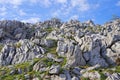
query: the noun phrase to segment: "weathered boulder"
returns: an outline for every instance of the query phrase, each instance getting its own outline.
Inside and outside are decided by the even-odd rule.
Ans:
[[[86,62],[83,57],[82,53],[80,49],[80,46],[75,46],[74,51],[70,53],[68,51],[66,58],[67,56],[67,61],[66,66],[71,67],[79,66],[83,66],[87,63]],[[69,48],[69,50],[70,50],[70,49]],[[72,50],[72,49],[71,48],[71,50]]]
[[[2,66],[12,64],[12,62],[16,53],[15,49],[16,48],[9,45],[5,45],[2,49],[2,50],[0,54],[0,66]]]
[[[96,71],[92,72],[85,72],[82,76],[86,78],[89,78],[91,80],[102,80],[100,78],[100,74]]]
[[[45,53],[45,50],[41,47],[36,45],[30,41],[28,40],[23,40],[19,41],[19,45],[18,43],[19,46],[16,46],[19,48],[16,48],[16,55],[15,55],[13,60],[12,63],[13,64],[24,62],[30,60],[31,60],[38,56],[38,55],[42,55],[41,56]]]
[[[52,65],[50,68],[49,73],[52,74],[58,74],[60,70],[60,65]]]
[[[33,70],[36,71],[42,72],[46,71],[50,70],[49,69],[45,63],[40,61],[38,62],[33,66]]]
[[[65,54],[66,54],[68,49],[67,48],[67,44],[63,41],[58,41],[57,46],[56,52],[57,52],[59,56],[65,56]]]
[[[20,40],[19,42],[14,45],[9,45],[11,44],[7,45],[6,45],[2,48],[0,56],[0,65],[4,65],[2,66],[7,65],[13,64],[20,63],[31,60],[37,57],[38,55],[41,56],[45,53],[45,50],[41,47],[36,45],[30,41],[28,40]]]
[[[103,67],[107,67],[108,65],[104,59],[101,55],[100,53],[101,49],[101,45],[100,47],[101,43],[101,40],[96,39],[96,40],[92,42],[92,45],[90,53],[90,58],[89,63],[90,65],[94,65],[98,64],[102,66]]]
[[[108,76],[109,77],[105,80],[120,80],[120,73],[113,73],[112,75]]]
[[[73,40],[73,42],[68,40],[64,40],[66,41],[58,41],[58,46],[56,51],[57,51],[59,56],[62,56],[67,58],[66,68],[67,67],[74,67],[72,66],[76,67],[74,66],[80,66],[81,64],[81,66],[86,64],[86,62],[83,57],[82,52],[80,49],[80,46],[79,45],[75,45],[74,42]]]

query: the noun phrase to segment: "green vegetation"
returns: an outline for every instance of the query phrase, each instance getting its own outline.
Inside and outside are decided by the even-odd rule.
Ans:
[[[16,43],[15,46],[16,48],[20,48],[22,46],[20,42]]]
[[[60,57],[63,58],[63,61],[59,64],[63,67],[66,65],[67,61],[66,57]]]
[[[91,79],[87,78],[81,77],[81,80],[89,80]]]
[[[120,66],[115,66],[117,67],[111,66],[108,68],[100,68],[88,71],[89,72],[93,72],[97,71],[100,75],[101,76],[100,80],[104,80],[108,77],[107,76],[106,77],[104,73],[107,72],[111,74],[116,73],[120,73]],[[91,79],[87,78],[81,77],[81,80],[89,80]],[[79,67],[84,69],[87,68],[83,66]]]
[[[85,30],[87,31],[94,32],[95,32],[94,27],[88,26],[88,28],[87,26]]]
[[[115,71],[116,73],[120,73],[120,66],[116,66],[116,70]]]
[[[108,77],[106,76],[101,72],[98,73],[101,75],[101,80],[104,80]]]
[[[49,28],[45,28],[44,30],[50,33],[51,31],[52,33],[53,29],[52,27],[47,27]]]
[[[57,47],[57,41],[52,39],[50,39],[54,41],[54,43],[52,47],[50,48],[49,48],[45,46],[43,47],[47,50],[46,53],[51,53],[57,55],[56,49]]]
[[[0,44],[0,53],[2,49],[4,47],[3,44]]]
[[[40,60],[42,61],[49,67],[53,65],[51,64],[58,64],[58,63],[54,61],[47,58],[44,58]]]
[[[30,66],[30,62],[25,62],[23,63],[17,64],[16,63],[15,68],[19,68],[23,69],[29,67]]]
[[[95,32],[96,31],[97,32],[101,32],[102,31],[102,27],[100,26],[96,26]]]
[[[47,49],[47,53],[51,53],[57,55],[56,48],[57,47],[54,47],[50,48],[45,48]]]
[[[32,78],[34,76],[39,77],[40,80],[41,80],[40,74],[42,73],[34,71],[33,70],[33,65],[41,59],[36,58],[32,61],[34,61],[32,65],[31,62],[26,62],[14,65],[13,64],[13,68],[12,69],[6,66],[4,67],[0,67],[0,80],[15,80],[13,79],[21,80],[19,79],[23,80],[26,80],[24,75],[27,74]],[[22,73],[20,74],[19,75],[17,70],[20,69],[22,70]],[[16,72],[14,74],[10,74],[11,70],[15,70]]]

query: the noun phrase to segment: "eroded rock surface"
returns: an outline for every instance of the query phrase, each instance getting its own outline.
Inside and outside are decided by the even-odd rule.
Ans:
[[[9,80],[7,79],[16,80],[27,80],[31,79],[36,80],[77,80],[85,79],[96,80],[119,80],[120,78],[120,25],[120,21],[119,19],[109,22],[106,23],[102,25],[97,25],[92,21],[90,20],[83,23],[77,20],[72,20],[65,22],[61,22],[60,19],[53,18],[53,19],[42,22],[40,22],[33,24],[29,23],[25,23],[18,21],[12,20],[14,21],[8,20],[0,21],[0,76],[0,80]]]

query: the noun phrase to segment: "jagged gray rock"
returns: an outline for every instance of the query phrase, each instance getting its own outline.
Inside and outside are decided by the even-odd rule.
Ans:
[[[100,74],[96,71],[90,72],[88,71],[99,69],[97,68],[107,67],[111,65],[116,66],[120,64],[120,19],[109,22],[103,25],[98,25],[94,24],[94,22],[90,20],[86,22],[82,23],[80,21],[76,20],[71,20],[67,22],[62,22],[58,19],[54,18],[43,22],[39,22],[34,24],[29,23],[25,23],[18,21],[12,20],[14,21],[8,20],[0,21],[0,70],[1,70],[0,74],[1,74],[6,76],[7,72],[3,70],[5,66],[11,70],[7,74],[13,75],[17,74],[17,75],[25,73],[24,76],[26,79],[30,79],[31,75],[27,73],[29,70],[25,68],[25,70],[22,69],[18,67],[17,70],[14,65],[21,63],[27,62],[31,62],[29,67],[32,67],[33,71],[39,72],[41,73],[40,77],[44,79],[59,80],[80,80],[81,76],[87,77],[92,80],[96,79],[100,80]],[[107,80],[114,80],[118,79],[119,80],[119,74],[115,73],[111,75],[108,71],[108,76]],[[32,74],[33,80],[37,80],[39,76],[34,76],[37,74],[33,75]],[[10,68],[9,65],[13,65]],[[81,68],[83,67],[89,67],[87,68]],[[48,72],[49,75],[45,74]],[[1,77],[0,75],[0,80],[2,80]],[[60,70],[63,69],[62,71]]]
[[[93,41],[90,53],[90,58],[89,63],[90,65],[94,65],[98,64],[102,66],[103,67],[107,67],[108,65],[106,61],[105,62],[104,58],[102,58],[100,53],[101,47],[100,48],[101,43],[100,40],[95,39],[97,40]]]
[[[91,80],[100,80],[100,74],[96,71],[94,72],[86,72],[82,75],[83,77],[88,78]]]
[[[66,66],[69,67],[82,66],[83,66],[87,63],[86,62],[83,57],[82,54],[81,49],[80,51],[80,46],[75,46],[74,51],[69,53],[68,51],[67,56],[67,62]],[[69,48],[69,50],[70,50],[70,49]]]
[[[109,77],[105,80],[120,80],[120,73],[113,73],[112,75],[108,76]]]
[[[49,73],[52,74],[58,74],[60,70],[60,65],[55,66],[57,65],[52,65],[50,68]]]

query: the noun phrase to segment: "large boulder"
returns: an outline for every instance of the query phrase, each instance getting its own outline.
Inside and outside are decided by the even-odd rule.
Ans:
[[[52,74],[58,74],[60,70],[60,65],[52,65],[50,68],[49,73]]]
[[[73,42],[69,40],[64,40],[66,41],[58,41],[58,45],[57,50],[59,56],[62,56],[67,58],[67,61],[66,66],[69,67],[78,66],[82,66],[86,64],[86,62],[83,57],[82,52],[80,49],[80,46],[75,44],[74,40]]]
[[[58,41],[57,43],[57,47],[56,52],[57,52],[59,56],[63,56],[64,57],[67,52],[68,48],[66,43],[63,41]]]
[[[5,45],[2,49],[0,55],[0,66],[2,66],[12,64],[12,62],[16,53],[15,49],[16,48],[9,45]]]
[[[101,45],[100,47],[101,43],[101,40],[96,39],[96,41],[95,39],[92,43],[92,45],[90,53],[90,58],[89,63],[90,65],[94,65],[98,64],[102,66],[103,67],[107,67],[109,65],[107,63],[101,55],[100,53],[101,49]]]
[[[41,47],[36,45],[32,42],[28,40],[20,40],[18,43],[16,50],[16,55],[14,57],[12,64],[20,63],[23,62],[34,59],[34,58],[38,56],[38,55],[41,56],[45,53],[45,50]]]
[[[45,63],[40,61],[38,61],[38,62],[34,64],[33,69],[35,71],[37,71],[42,72],[50,70],[49,69]]]
[[[71,51],[68,52],[66,58],[67,56],[67,61],[66,66],[69,67],[82,66],[83,66],[87,63],[86,62],[83,57],[82,53],[80,49],[80,46],[76,45],[78,46],[76,46],[72,49],[71,50],[72,45],[71,47],[70,45],[68,49]],[[72,52],[72,50],[73,50],[73,51]]]

